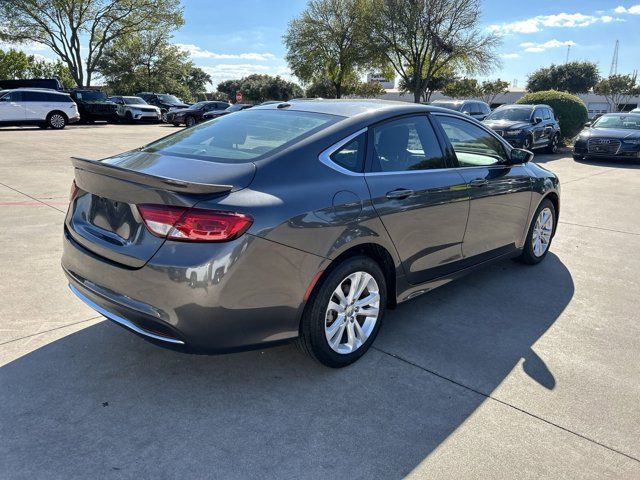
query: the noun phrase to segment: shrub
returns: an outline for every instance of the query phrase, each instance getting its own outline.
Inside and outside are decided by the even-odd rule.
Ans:
[[[588,111],[583,101],[578,97],[568,93],[551,90],[525,94],[520,100],[515,103],[522,104],[545,104],[550,106],[554,111],[560,125],[562,135],[564,139],[570,139],[576,136],[581,130],[588,119]]]
[[[556,114],[563,138],[570,139],[576,136],[583,129],[585,124],[589,117],[586,106],[580,98],[565,92],[559,92],[555,90],[546,90],[541,92],[528,93],[515,103],[524,104],[536,104],[543,103],[550,106]]]

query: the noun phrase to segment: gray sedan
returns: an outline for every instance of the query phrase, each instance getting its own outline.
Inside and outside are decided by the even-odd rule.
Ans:
[[[296,340],[313,357],[329,367],[341,367],[356,361],[371,346],[383,322],[384,311],[493,261],[512,257],[526,264],[537,264],[546,257],[557,225],[560,204],[558,178],[532,161],[533,153],[515,148],[471,117],[436,107],[395,102],[314,100],[261,106],[228,115],[169,136],[134,151],[101,160],[73,159],[75,178],[64,228],[63,267],[73,292],[101,314],[154,343],[179,349],[202,352],[224,352]]]

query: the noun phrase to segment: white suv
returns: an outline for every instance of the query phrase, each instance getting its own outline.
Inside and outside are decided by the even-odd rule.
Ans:
[[[9,125],[37,125],[43,128],[62,129],[69,123],[77,122],[80,117],[77,106],[68,94],[54,90],[46,89],[34,89],[22,88],[4,91],[0,92],[0,126]]]

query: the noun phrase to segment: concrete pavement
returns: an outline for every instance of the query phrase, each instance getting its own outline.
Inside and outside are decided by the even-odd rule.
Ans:
[[[28,128],[0,129],[0,362],[0,478],[404,478],[640,478],[640,279],[640,163],[575,162],[565,155],[538,155],[536,161],[559,174],[562,184],[561,222],[548,259],[535,268],[504,261],[407,303],[389,314],[373,349],[354,366],[334,372],[310,361],[292,346],[221,356],[191,356],[160,349],[103,320],[69,293],[59,266],[61,230],[72,173],[69,155],[98,158],[139,146],[175,130],[168,126],[94,125],[68,128],[61,132]]]

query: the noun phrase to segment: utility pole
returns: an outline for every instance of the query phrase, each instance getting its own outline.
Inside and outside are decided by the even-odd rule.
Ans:
[[[568,45],[567,48],[567,50],[565,64],[569,62],[569,57],[570,53],[571,45]]]

